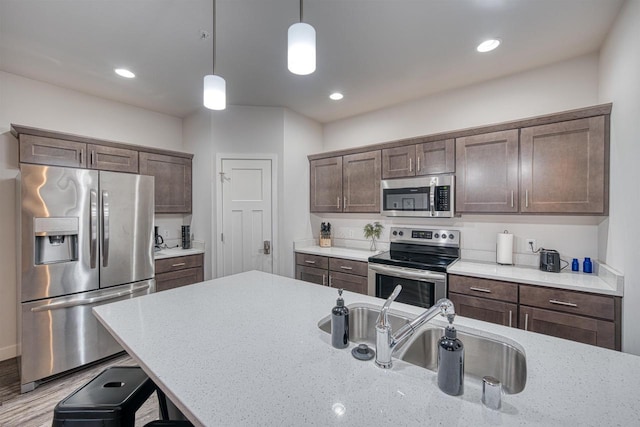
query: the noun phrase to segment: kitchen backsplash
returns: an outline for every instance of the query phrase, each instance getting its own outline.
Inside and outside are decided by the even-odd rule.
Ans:
[[[337,215],[333,217],[311,214],[311,222],[315,240],[319,237],[320,222],[330,222],[332,226],[332,236],[335,246],[369,249],[369,241],[363,237],[363,225],[377,220],[385,226],[378,244],[378,248],[384,250],[388,248],[390,227],[395,225],[453,229],[461,231],[461,250],[463,259],[481,261],[496,262],[496,235],[506,230],[514,235],[514,264],[525,266],[538,266],[539,254],[528,251],[526,239],[536,239],[536,249],[541,247],[558,250],[562,259],[570,263],[573,258],[582,259],[587,256],[597,260],[598,248],[598,223],[603,219],[598,217],[561,217],[505,216],[503,221],[496,222],[496,216],[465,216],[457,218],[443,219],[391,218],[374,215]]]

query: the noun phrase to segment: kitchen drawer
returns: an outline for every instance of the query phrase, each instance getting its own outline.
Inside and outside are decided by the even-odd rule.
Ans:
[[[539,333],[606,348],[620,350],[620,346],[616,337],[618,336],[615,323],[603,320],[530,307],[521,306],[519,323],[521,329]]]
[[[455,308],[456,314],[466,317],[511,327],[517,327],[518,317],[518,306],[515,304],[499,301],[490,300],[483,298],[452,293],[450,293],[449,298],[453,303]]]
[[[615,320],[615,305],[613,297],[576,292],[558,289],[524,285],[520,285],[520,304],[530,306],[569,313],[595,317],[610,320]]]
[[[303,265],[296,265],[296,279],[304,281],[321,285],[327,285],[328,272],[326,269],[322,269]]]
[[[366,262],[350,260],[338,258],[329,258],[329,270],[337,272],[345,273],[362,276],[368,276],[368,263]]]
[[[455,293],[480,297],[495,300],[518,303],[518,285],[514,283],[466,276],[449,275],[448,280],[448,290]]]
[[[341,288],[345,290],[363,294],[367,294],[367,289],[368,281],[367,277],[357,276],[352,274],[348,274],[337,272],[330,272],[329,277],[329,286],[336,288]]]
[[[329,264],[328,257],[323,256],[300,253],[296,253],[296,265],[303,265],[317,268],[322,269],[328,269]]]
[[[156,282],[156,292],[162,291],[188,285],[201,282],[204,280],[203,275],[203,267],[197,267],[195,268],[191,268],[175,271],[164,273],[156,274],[155,278]]]
[[[155,261],[155,268],[156,278],[159,273],[163,273],[173,271],[181,270],[190,268],[203,266],[203,254],[198,254],[194,255],[191,255],[171,258],[159,259]]]

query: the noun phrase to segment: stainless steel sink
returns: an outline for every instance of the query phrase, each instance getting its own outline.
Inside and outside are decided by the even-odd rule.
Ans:
[[[484,376],[493,376],[501,381],[504,392],[508,394],[515,394],[521,392],[525,388],[527,376],[526,358],[523,352],[514,346],[501,340],[484,337],[467,332],[458,330],[458,338],[463,342],[465,351],[464,370],[466,379],[473,379],[481,381]],[[444,328],[430,326],[418,332],[417,336],[411,339],[399,353],[399,358],[407,362],[433,371],[437,371],[438,340],[444,335]]]
[[[349,308],[349,333],[350,341],[356,343],[365,343],[375,349],[376,341],[375,325],[380,311],[380,307],[366,304],[355,304],[346,306]],[[392,330],[396,331],[409,322],[409,319],[393,312],[389,312],[388,317],[392,326]],[[318,327],[323,331],[330,334],[331,332],[331,316],[327,316],[318,323]]]

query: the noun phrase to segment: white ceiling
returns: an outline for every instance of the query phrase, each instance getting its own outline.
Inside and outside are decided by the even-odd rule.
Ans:
[[[217,0],[216,72],[227,80],[227,104],[286,107],[324,123],[438,92],[501,76],[599,50],[624,0],[305,0],[304,20],[315,27],[317,34],[317,71],[308,77],[289,74],[286,65],[286,29],[298,19],[298,0]],[[201,30],[212,31],[212,0],[0,0],[0,70],[183,118],[202,107],[202,79],[212,68],[212,39],[200,40]],[[475,53],[476,44],[494,36],[504,41],[497,50],[487,54]],[[121,79],[112,72],[117,66],[131,69],[138,77],[132,80]],[[327,99],[335,89],[344,92],[345,98],[338,102]]]

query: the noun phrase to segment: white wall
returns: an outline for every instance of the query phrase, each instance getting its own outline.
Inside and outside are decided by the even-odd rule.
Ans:
[[[333,150],[502,122],[598,104],[598,54],[591,54],[544,67],[450,91],[325,125],[324,130],[324,150]],[[378,216],[387,226],[399,224],[430,225],[452,227],[461,230],[462,257],[490,261],[495,259],[496,234],[506,229],[515,234],[516,264],[536,265],[537,256],[527,254],[525,239],[535,238],[538,246],[558,250],[564,259],[589,257],[598,258],[598,224],[603,218],[496,215],[490,216],[464,215],[460,218],[448,220],[434,220],[386,219]],[[325,215],[314,220],[314,235],[318,232],[316,222],[331,221],[335,230],[345,227],[344,233],[362,239],[362,228],[369,218],[356,219],[333,215]],[[383,242],[389,237],[383,234]]]
[[[316,122],[289,110],[284,111],[284,179],[283,200],[285,205],[280,216],[280,227],[282,237],[280,251],[280,274],[289,277],[294,277],[295,271],[295,264],[293,254],[293,242],[309,238],[313,235],[309,212],[309,199],[310,195],[309,180],[309,166],[307,155],[322,152],[322,127]]]
[[[347,119],[330,123],[324,126],[324,149],[328,151],[377,143],[393,140],[496,123],[593,105],[598,102],[598,54],[591,54],[510,76],[445,92]]]
[[[640,355],[640,310],[640,272],[637,266],[640,259],[640,246],[637,241],[640,236],[640,222],[637,217],[640,210],[640,192],[637,187],[640,180],[640,169],[637,164],[640,157],[640,50],[638,44],[640,37],[640,0],[629,0],[622,9],[613,28],[601,50],[600,63],[600,102],[613,102],[611,121],[610,198],[610,215],[608,220],[600,226],[601,246],[600,257],[613,267],[623,272],[625,276],[625,295],[623,299],[623,351]]]
[[[182,123],[181,119],[94,97],[0,71],[0,201],[0,271],[2,275],[0,282],[0,360],[16,356],[16,258],[15,177],[18,172],[18,159],[17,140],[8,132],[12,123],[146,146],[182,151]]]

